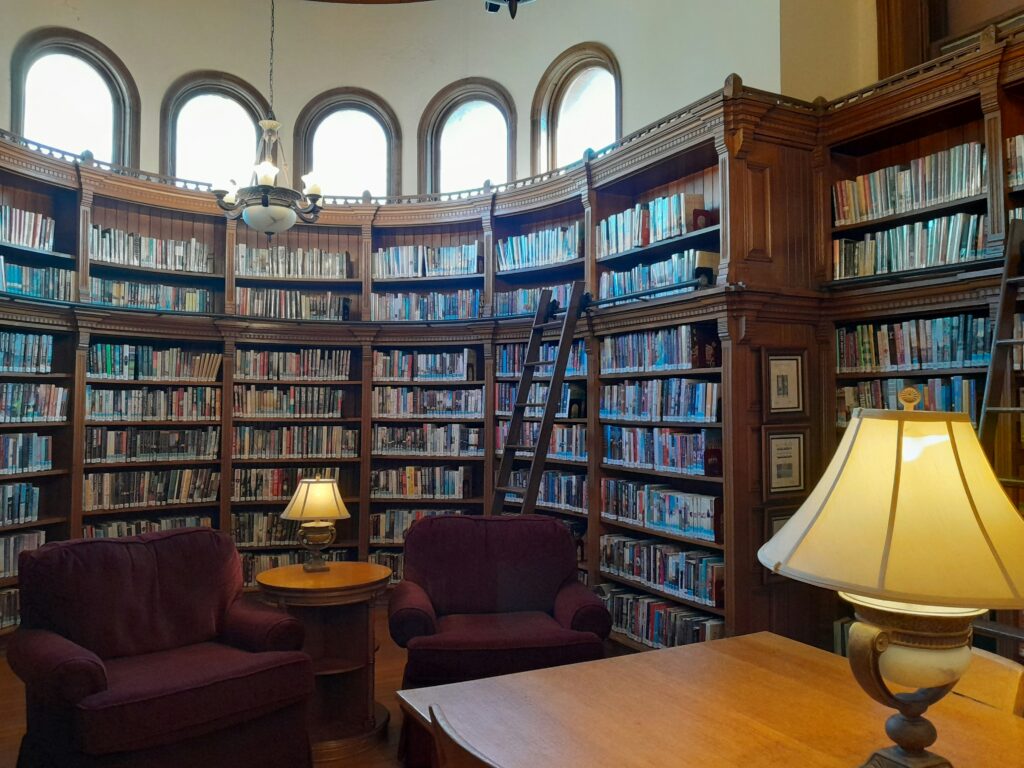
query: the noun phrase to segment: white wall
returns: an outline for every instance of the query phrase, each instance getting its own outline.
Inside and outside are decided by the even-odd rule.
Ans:
[[[291,0],[278,0],[275,111],[284,124],[285,147],[291,151],[290,129],[301,107],[317,93],[339,86],[359,86],[376,92],[388,101],[399,117],[403,134],[403,189],[416,191],[417,127],[423,108],[441,87],[469,75],[496,79],[512,93],[518,112],[517,173],[522,177],[530,174],[530,109],[537,82],[551,61],[566,48],[583,41],[598,41],[610,47],[619,59],[623,75],[624,131],[628,133],[720,87],[728,73],[737,71],[750,86],[776,91],[783,85],[780,47],[783,0],[541,0],[521,8],[517,18],[483,12],[481,0],[438,0],[423,3],[359,6]],[[66,26],[93,36],[118,53],[134,76],[142,98],[142,168],[158,169],[160,102],[167,87],[180,75],[195,68],[231,71],[266,92],[270,0],[0,0],[0,83],[0,125],[10,126],[10,54],[22,34],[41,26]]]

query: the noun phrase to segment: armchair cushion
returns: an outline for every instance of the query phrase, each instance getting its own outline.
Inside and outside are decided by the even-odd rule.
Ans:
[[[407,647],[408,642],[415,637],[435,634],[437,617],[429,597],[423,588],[413,582],[405,580],[399,583],[393,591],[389,601],[389,628],[391,636],[400,647]]]
[[[608,637],[611,630],[611,616],[601,600],[585,586],[574,579],[562,587],[556,596],[554,611],[555,618],[564,628],[584,632],[591,632],[602,640]]]
[[[7,658],[13,670],[26,684],[40,700],[57,706],[73,704],[88,696],[107,689],[107,673],[105,665],[94,653],[55,633],[47,630],[22,628],[11,636],[7,649]]]
[[[218,643],[207,642],[154,653],[107,660],[109,688],[80,700],[74,714],[76,735],[81,751],[93,755],[139,750],[176,742],[218,730],[262,715],[303,700],[312,691],[312,671],[309,656],[299,652],[271,652],[255,654]]]
[[[301,650],[304,638],[304,628],[300,621],[286,612],[260,603],[237,599],[229,608],[225,615],[221,640],[234,647],[253,652],[278,651],[296,651]]]

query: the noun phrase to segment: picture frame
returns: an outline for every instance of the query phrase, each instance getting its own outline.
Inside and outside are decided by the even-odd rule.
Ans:
[[[778,426],[776,427],[762,427],[762,446],[764,470],[763,475],[763,497],[766,501],[803,495],[807,489],[809,428],[805,426]]]
[[[762,507],[758,508],[763,522],[763,541],[766,542],[771,539],[794,514],[800,508],[796,503],[787,505]],[[764,566],[761,570],[762,578],[762,583],[769,584],[775,582],[786,581],[785,577],[774,573]]]
[[[795,349],[780,349],[764,348],[762,352],[763,390],[763,401],[764,421],[769,422],[801,420],[808,417],[808,406],[805,381],[806,377],[806,351]]]

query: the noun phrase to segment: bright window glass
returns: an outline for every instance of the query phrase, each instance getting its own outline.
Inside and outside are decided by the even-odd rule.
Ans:
[[[598,150],[616,141],[616,93],[614,76],[607,70],[600,67],[589,67],[578,73],[568,85],[559,104],[556,121],[555,162],[557,168],[580,159],[587,148]]]
[[[109,162],[114,159],[114,104],[113,95],[105,80],[93,66],[79,57],[61,53],[43,55],[32,64],[26,76],[24,91],[24,135],[32,140],[77,154],[87,150],[92,152],[96,160]]]
[[[493,185],[508,182],[508,160],[509,130],[505,116],[494,104],[483,100],[474,100],[463,103],[448,116],[441,130],[439,145],[439,175],[438,192],[449,192],[481,187],[485,180],[490,180]]]
[[[326,116],[315,129],[312,142],[312,169],[325,195],[338,196],[360,196],[367,190],[374,196],[386,196],[388,192],[388,168],[389,146],[388,137],[380,121],[366,112],[358,109],[340,109]]]
[[[190,97],[179,110],[174,128],[175,156],[174,174],[180,178],[211,183],[217,188],[230,188],[234,186],[245,186],[250,183],[258,137],[258,129],[250,114],[237,100],[218,94],[206,93]]]

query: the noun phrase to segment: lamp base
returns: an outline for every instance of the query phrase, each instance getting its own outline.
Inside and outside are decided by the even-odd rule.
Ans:
[[[912,755],[908,753],[899,747],[894,746],[875,752],[861,768],[952,768],[951,762],[940,756],[926,751]]]
[[[331,544],[335,537],[335,527],[333,523],[328,521],[311,521],[301,525],[298,532],[299,543],[310,553],[303,566],[304,572],[324,572],[329,571],[329,567],[323,556],[323,549]]]

